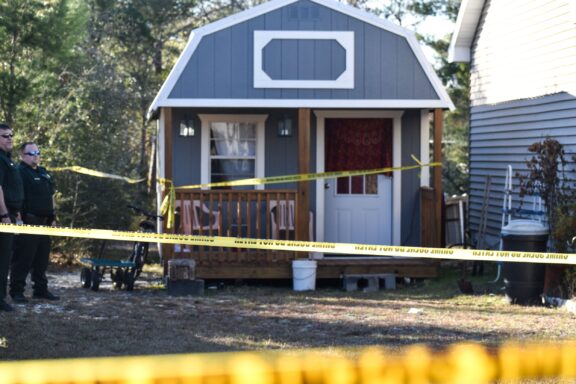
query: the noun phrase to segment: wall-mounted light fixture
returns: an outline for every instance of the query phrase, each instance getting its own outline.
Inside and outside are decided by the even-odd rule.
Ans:
[[[180,121],[179,132],[179,136],[184,137],[188,137],[193,136],[195,135],[195,131],[194,122],[192,119],[186,118]]]
[[[284,116],[278,120],[278,136],[283,137],[291,137],[293,134],[293,130],[292,121],[289,116]]]

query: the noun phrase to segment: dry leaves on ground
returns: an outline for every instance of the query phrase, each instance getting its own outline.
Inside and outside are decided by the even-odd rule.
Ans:
[[[220,285],[217,289],[207,289],[202,296],[173,297],[166,293],[157,274],[147,273],[137,281],[135,292],[114,291],[110,283],[103,283],[99,292],[80,288],[79,269],[60,269],[50,273],[49,278],[54,291],[63,297],[58,303],[33,300],[27,304],[16,306],[16,312],[0,314],[0,360],[180,353],[274,349],[355,347],[369,345],[379,345],[393,349],[416,343],[440,347],[457,342],[474,341],[493,346],[507,340],[563,340],[575,338],[574,315],[563,310],[543,307],[523,307],[507,305],[502,294],[466,296],[459,294],[455,278],[448,278],[407,286],[400,286],[395,291],[361,292],[344,292],[336,287],[322,287],[312,292],[293,292],[287,284]]]

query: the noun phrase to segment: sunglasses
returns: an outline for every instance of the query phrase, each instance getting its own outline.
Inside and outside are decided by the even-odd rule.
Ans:
[[[14,135],[12,134],[4,134],[0,135],[0,136],[6,139],[11,138],[13,138]]]
[[[39,150],[35,151],[25,152],[26,155],[33,156],[40,156],[40,154],[41,154]]]

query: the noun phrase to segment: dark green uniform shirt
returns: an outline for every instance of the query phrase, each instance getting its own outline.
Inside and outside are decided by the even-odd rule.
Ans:
[[[51,176],[47,173],[46,169],[40,166],[34,169],[22,161],[19,167],[24,189],[24,202],[22,212],[25,214],[32,214],[38,216],[54,216],[53,198],[54,190]]]
[[[12,211],[20,211],[21,209],[24,197],[22,180],[20,174],[18,165],[13,162],[9,154],[1,150],[0,151],[0,185],[3,191],[5,203],[8,209]]]

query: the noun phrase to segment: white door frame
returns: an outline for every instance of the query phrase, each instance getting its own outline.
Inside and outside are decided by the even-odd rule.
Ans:
[[[345,110],[315,110],[317,132],[316,155],[316,172],[325,172],[325,120],[328,118],[389,118],[393,119],[393,167],[397,167],[401,166],[401,119],[404,111],[393,110],[373,111]],[[401,171],[393,171],[392,186],[392,205],[393,209],[392,216],[392,245],[400,245],[401,239],[401,195]],[[324,241],[325,229],[325,224],[324,219],[325,215],[324,180],[319,178],[316,182],[316,237],[317,241]]]

